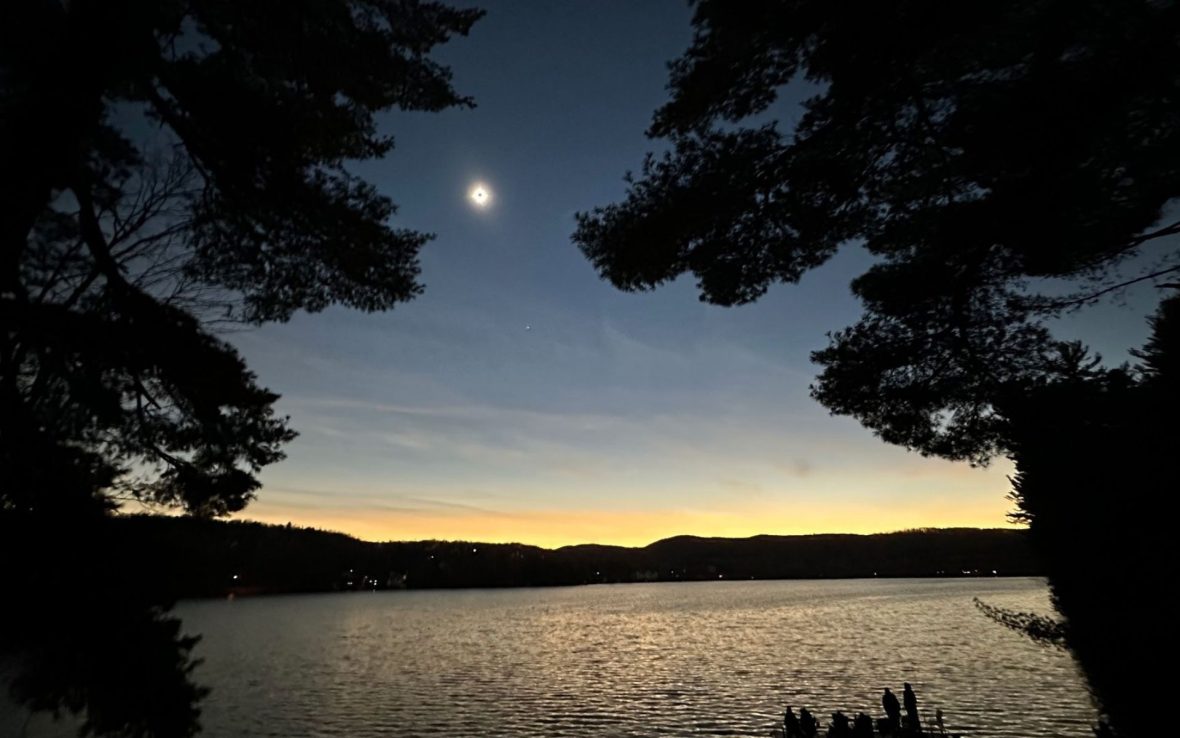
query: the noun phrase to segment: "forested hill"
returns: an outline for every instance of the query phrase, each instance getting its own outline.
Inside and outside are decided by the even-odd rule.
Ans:
[[[756,536],[742,539],[674,537],[639,548],[593,545],[570,546],[552,550],[528,545],[433,541],[370,543],[337,533],[297,527],[158,516],[128,516],[111,519],[110,545],[125,550],[147,588],[165,588],[178,597],[223,596],[230,593],[306,592],[351,589],[536,586],[621,582],[736,579],[890,577],[1029,575],[1041,572],[1023,531],[990,529],[932,529],[873,535]]]

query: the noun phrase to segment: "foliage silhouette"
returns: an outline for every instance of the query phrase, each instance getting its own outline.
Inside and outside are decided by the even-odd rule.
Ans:
[[[53,618],[56,582],[75,582],[76,562],[108,555],[85,534],[122,501],[132,499],[206,517],[242,510],[258,488],[257,471],[279,459],[294,433],[272,408],[278,396],[260,386],[233,347],[214,332],[218,322],[263,323],[338,304],[369,311],[385,310],[419,293],[417,252],[431,236],[390,226],[395,204],[348,170],[348,162],[383,156],[393,148],[392,138],[378,132],[374,115],[388,109],[432,111],[474,104],[451,88],[450,71],[430,58],[432,48],[468,31],[483,13],[424,0],[90,1],[63,3],[20,0],[0,5],[0,368],[0,514],[20,538],[40,577],[10,576],[27,584],[23,604],[46,611],[11,614],[0,643],[31,666],[14,687],[25,705],[89,714],[87,729],[102,734],[186,735],[195,724],[197,689],[187,682],[190,642],[162,612],[167,598],[140,593],[145,584],[113,577],[111,567],[94,566],[83,571],[125,591],[88,600],[73,625]],[[49,637],[68,631],[82,668],[28,633]],[[159,687],[149,704],[108,686],[130,679]],[[60,526],[68,526],[71,556],[44,552]],[[98,681],[100,664],[127,666],[123,680]],[[131,649],[138,642],[148,651],[120,656],[117,643]]]
[[[1015,611],[990,605],[976,598],[972,601],[986,616],[1007,627],[1023,634],[1040,644],[1057,648],[1067,648],[1064,628],[1061,622],[1052,618],[1032,612]]]
[[[1159,728],[1154,716],[1141,708],[1145,700],[1165,700],[1166,684],[1150,677],[1161,645],[1174,637],[1168,626],[1172,614],[1159,590],[1175,557],[1175,543],[1149,517],[1176,485],[1175,454],[1180,445],[1180,374],[1176,373],[1180,351],[1180,296],[1165,299],[1152,321],[1153,333],[1145,348],[1138,352],[1140,366],[1103,369],[1080,362],[1077,370],[1031,392],[1022,408],[1011,410],[1011,454],[1017,465],[1013,485],[1018,515],[1028,521],[1051,582],[1055,606],[1065,619],[1060,628],[1067,646],[1075,654],[1103,708],[1109,734],[1132,736],[1150,735]]]
[[[391,108],[430,111],[473,104],[450,88],[449,71],[429,59],[430,48],[470,29],[482,11],[452,9],[438,3],[378,1],[241,3],[219,0],[191,3],[126,0],[116,3],[10,3],[2,17],[3,113],[0,122],[4,210],[0,215],[0,297],[6,330],[0,360],[4,445],[15,450],[5,455],[3,507],[28,512],[55,505],[53,495],[70,496],[67,509],[108,489],[202,514],[220,514],[243,508],[258,485],[252,473],[281,457],[280,445],[293,437],[284,420],[273,417],[274,395],[259,387],[232,348],[201,325],[202,294],[226,310],[222,315],[254,324],[338,304],[382,311],[419,293],[417,251],[430,236],[389,226],[394,204],[347,170],[346,161],[383,156],[394,142],[376,131],[374,113]],[[140,142],[149,126],[166,153],[160,166]],[[46,472],[42,457],[60,458]]]
[[[190,654],[198,639],[180,634],[180,621],[165,615],[172,598],[171,586],[158,585],[150,560],[160,553],[143,549],[142,542],[126,535],[110,521],[69,521],[50,529],[6,516],[0,520],[0,556],[19,565],[5,566],[6,585],[20,603],[0,611],[0,651],[15,673],[8,695],[31,710],[41,710],[76,721],[82,735],[189,736],[198,733],[199,700],[209,691],[192,683],[190,673],[197,663]]]
[[[834,413],[852,415],[886,441],[926,454],[983,464],[1000,453],[1017,460],[1016,499],[1044,551],[1056,562],[1051,581],[1073,652],[1078,655],[1106,717],[1125,736],[1143,735],[1140,717],[1115,690],[1144,685],[1136,670],[1150,654],[1134,607],[1117,614],[1097,600],[1102,588],[1129,589],[1083,573],[1100,551],[1108,562],[1090,571],[1163,573],[1133,521],[1149,508],[1167,474],[1147,453],[1174,454],[1175,429],[1136,401],[1133,414],[1119,404],[1128,398],[1173,391],[1177,376],[1098,368],[1081,346],[1054,339],[1046,321],[1118,293],[1121,288],[1180,270],[1167,205],[1180,194],[1180,115],[1176,94],[1180,8],[1170,2],[888,2],[845,8],[807,0],[767,0],[745,3],[698,0],[691,48],[671,66],[670,101],[656,112],[648,135],[669,139],[669,152],[647,158],[622,202],[579,214],[574,240],[603,277],[622,289],[646,291],[691,271],[706,301],[729,306],[755,300],[775,282],[794,282],[849,243],[860,243],[876,260],[851,286],[866,308],[859,323],[830,335],[830,345],[812,356],[823,368],[811,393]],[[793,133],[763,122],[786,85],[804,82],[816,87]],[[1090,658],[1088,613],[1107,612],[1107,635],[1127,636],[1124,650]],[[1112,514],[1103,496],[1131,485],[1129,515]],[[1159,259],[1140,274],[1123,274],[1130,256]],[[1158,323],[1149,367],[1168,361]],[[1083,540],[1093,548],[1089,557],[1070,560]]]

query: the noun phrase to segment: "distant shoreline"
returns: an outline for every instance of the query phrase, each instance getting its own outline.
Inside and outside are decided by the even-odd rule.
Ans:
[[[717,584],[738,584],[755,582],[896,581],[957,581],[967,579],[991,580],[998,579],[1046,579],[1042,574],[990,574],[989,575],[865,577],[813,577],[713,580],[709,579],[689,580],[669,580],[645,582],[638,581],[529,585],[479,586],[453,586],[386,588],[361,590],[333,589],[298,591],[249,591],[243,592],[229,591],[224,594],[214,594],[181,598],[180,602],[200,602],[212,600],[329,595],[360,594],[381,592],[396,593],[449,592],[493,592],[513,590],[547,590],[567,588],[692,584],[710,585]]]
[[[285,525],[140,515],[110,519],[111,538],[120,545],[154,553],[142,576],[167,589],[176,599],[361,590],[412,589],[485,589],[695,581],[1025,577],[1044,575],[1023,529],[928,529],[879,534],[818,534],[795,536],[760,535],[747,538],[708,538],[678,536],[635,548],[587,544],[550,549],[521,544],[439,541],[369,543],[341,534]]]

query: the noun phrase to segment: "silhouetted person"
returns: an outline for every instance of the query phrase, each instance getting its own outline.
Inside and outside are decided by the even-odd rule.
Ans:
[[[921,732],[921,728],[918,714],[916,694],[914,692],[910,683],[904,683],[903,700],[907,723],[907,727],[914,732]]]
[[[943,715],[941,708],[937,708],[936,711],[936,724],[939,729],[941,734],[945,735],[946,734]]]
[[[801,730],[799,719],[795,714],[789,705],[784,715],[783,722],[784,734],[785,738],[801,738],[803,734]]]
[[[851,738],[852,733],[849,723],[849,718],[840,711],[832,713],[830,725],[827,734],[828,738]]]
[[[799,716],[800,726],[801,732],[804,738],[814,738],[818,732],[818,724],[813,715],[805,708],[801,708]]]
[[[874,733],[873,728],[873,722],[871,718],[863,712],[859,712],[853,723],[852,738],[873,738]]]
[[[894,733],[898,732],[900,725],[901,707],[899,702],[896,697],[889,688],[885,688],[882,698],[882,706],[888,718],[890,731]]]

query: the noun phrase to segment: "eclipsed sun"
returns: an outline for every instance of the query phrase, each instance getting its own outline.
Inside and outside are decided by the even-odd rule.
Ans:
[[[487,185],[480,183],[476,183],[470,189],[468,193],[468,198],[472,205],[478,209],[485,209],[490,206],[492,199],[492,194]]]

